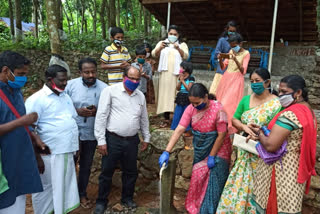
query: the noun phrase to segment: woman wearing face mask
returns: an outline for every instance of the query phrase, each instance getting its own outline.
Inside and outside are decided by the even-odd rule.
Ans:
[[[160,168],[164,164],[168,164],[169,154],[175,144],[191,123],[194,137],[193,139],[194,153],[193,169],[189,188],[185,204],[187,211],[192,214],[205,213],[215,214],[216,210],[224,185],[229,173],[229,164],[231,152],[231,145],[229,137],[227,135],[227,117],[221,104],[217,101],[213,100],[214,96],[210,94],[204,85],[200,83],[194,83],[190,90],[189,95],[190,104],[186,109],[166,148],[159,160]]]
[[[221,52],[222,53],[229,53],[230,49],[231,49],[230,45],[228,41],[230,36],[235,34],[235,33],[237,30],[236,23],[233,21],[229,21],[226,26],[225,29],[225,30],[220,37],[217,43],[217,47],[216,45],[214,56],[215,60],[219,58]],[[210,88],[210,93],[212,94],[216,94],[216,91],[222,77],[226,69],[221,69],[220,63],[218,63],[217,70]]]
[[[228,130],[229,134],[233,134],[237,131],[232,125],[232,118],[239,103],[243,96],[244,86],[244,76],[246,73],[248,65],[250,58],[250,53],[246,50],[240,46],[243,40],[241,34],[236,33],[230,36],[228,41],[231,47],[228,58],[224,59],[219,54],[219,62],[222,69],[227,68],[218,86],[216,96],[217,96],[217,100],[221,102],[224,107],[226,112],[228,116]]]
[[[177,82],[180,68],[180,65],[182,61],[187,59],[189,54],[188,49],[186,43],[180,43],[180,32],[177,26],[171,25],[168,30],[168,38],[163,41],[160,41],[152,52],[152,57],[159,57],[159,61],[158,72],[160,72],[159,81],[158,97],[157,106],[157,114],[164,113],[165,121],[161,125],[161,127],[165,127],[169,125],[170,113],[174,111],[174,101],[175,99]]]
[[[155,102],[155,94],[153,80],[151,79],[150,78],[147,82],[147,87],[146,100],[148,104],[154,104]],[[152,69],[152,75],[154,75],[156,61],[155,63],[155,60],[151,58],[153,57],[151,55],[152,47],[149,43],[145,43],[144,45],[146,52],[146,54],[145,61],[151,65]]]
[[[317,121],[313,112],[308,102],[308,93],[304,79],[300,76],[296,75],[292,75],[282,78],[279,88],[280,102],[285,109],[276,115],[274,119],[270,122],[268,128],[271,132],[268,137],[264,135],[257,125],[251,125],[252,129],[258,136],[258,140],[266,151],[271,152],[276,152],[286,140],[287,144],[286,147],[287,151],[281,159],[270,165],[266,164],[263,160],[259,160],[256,175],[254,182],[254,189],[253,193],[257,211],[262,214],[266,213],[270,214],[281,213],[301,213],[304,193],[308,194],[311,176],[316,174],[315,169],[316,151]]]
[[[250,74],[251,86],[254,93],[251,95],[246,96],[241,100],[233,117],[232,122],[233,126],[251,136],[253,139],[256,135],[247,125],[253,123],[262,126],[267,125],[272,119],[281,109],[281,105],[278,97],[270,93],[271,84],[270,73],[265,68],[258,68]],[[258,160],[258,156],[241,149],[238,149],[237,159],[233,168],[232,169],[225,186],[221,197],[217,213],[255,213],[255,208],[251,202],[252,196],[253,182],[255,175],[256,167]]]

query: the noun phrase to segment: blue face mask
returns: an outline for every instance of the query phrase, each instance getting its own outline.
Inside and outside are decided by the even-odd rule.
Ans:
[[[260,95],[264,92],[265,89],[263,83],[265,82],[259,82],[255,83],[251,83],[251,88],[252,90],[255,94]]]
[[[201,110],[205,108],[206,107],[206,103],[204,102],[194,108],[198,109],[196,110]]]
[[[139,86],[140,82],[141,81],[134,82],[129,79],[126,77],[125,76],[124,81],[125,87],[132,92]]]
[[[145,59],[141,58],[137,58],[137,62],[140,64],[144,64],[145,63]]]
[[[231,49],[237,53],[241,50],[240,49],[242,48],[238,45],[234,47]]]
[[[23,87],[27,81],[27,77],[25,76],[15,76],[15,80],[13,81],[8,80],[8,85],[12,88],[19,89]]]
[[[235,35],[235,32],[228,31],[228,35],[231,36],[231,35]]]

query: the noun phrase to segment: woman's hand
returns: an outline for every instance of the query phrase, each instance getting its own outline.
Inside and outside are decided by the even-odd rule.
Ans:
[[[244,123],[242,126],[242,130],[246,133],[254,137],[257,137],[257,134],[251,129],[246,125]]]
[[[163,48],[167,47],[167,44],[164,42],[162,42],[160,46],[160,50],[165,49]]]
[[[235,60],[236,60],[235,54],[234,53],[230,53],[229,56],[230,59]]]
[[[174,44],[174,48],[178,50],[180,49],[179,44],[175,43]]]

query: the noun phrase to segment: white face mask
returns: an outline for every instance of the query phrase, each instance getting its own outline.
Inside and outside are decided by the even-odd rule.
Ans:
[[[150,57],[150,53],[148,53],[150,52],[146,53],[146,58],[149,58]]]
[[[169,35],[168,38],[168,40],[171,42],[169,43],[174,43],[179,39],[177,37],[173,35]]]
[[[291,105],[294,101],[293,94],[295,93],[291,93],[289,94],[285,94],[280,96],[279,99],[280,102],[282,106],[286,108],[287,107]]]

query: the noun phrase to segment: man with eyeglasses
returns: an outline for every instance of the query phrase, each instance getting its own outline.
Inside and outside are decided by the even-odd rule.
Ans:
[[[141,151],[147,149],[150,138],[148,115],[145,97],[141,90],[136,90],[139,85],[141,74],[135,67],[129,66],[124,69],[123,82],[115,84],[106,88],[101,92],[101,96],[96,117],[94,132],[98,143],[99,152],[103,155],[102,160],[102,166],[101,173],[99,177],[99,191],[98,198],[96,202],[95,214],[103,214],[107,204],[107,198],[111,190],[112,178],[116,165],[120,160],[122,171],[122,192],[121,203],[128,208],[136,208],[137,206],[133,199],[134,190],[137,177],[138,177],[137,164],[138,145],[140,141],[137,131],[141,130],[144,141],[142,142]]]
[[[93,159],[97,144],[94,134],[94,125],[96,113],[101,91],[108,85],[97,79],[97,64],[95,60],[91,58],[83,58],[78,63],[80,77],[69,81],[66,88],[66,92],[71,98],[78,114],[76,120],[79,130],[79,148],[80,158],[79,167],[80,165],[78,184],[81,207],[88,209],[92,207],[92,202],[88,199],[86,190],[89,180]]]

